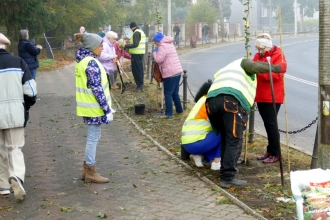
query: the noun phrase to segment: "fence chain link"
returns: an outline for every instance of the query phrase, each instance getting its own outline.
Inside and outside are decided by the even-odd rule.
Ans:
[[[301,132],[304,131],[309,128],[314,124],[315,124],[318,119],[318,118],[317,116],[315,120],[314,120],[309,124],[305,127],[301,129],[293,131],[288,131],[288,134],[296,134]],[[286,133],[286,131],[279,129],[279,132]]]

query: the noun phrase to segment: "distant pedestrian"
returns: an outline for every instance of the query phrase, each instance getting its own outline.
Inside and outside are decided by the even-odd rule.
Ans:
[[[180,28],[176,22],[173,28],[175,43],[175,45],[179,45],[179,40]]]
[[[100,26],[99,31],[97,34],[101,37],[103,38],[105,35],[105,34],[102,27],[101,28]]]
[[[29,40],[29,34],[28,30],[24,29],[20,30],[19,34],[18,53],[21,58],[28,64],[31,74],[34,80],[36,80],[37,68],[39,68],[39,63],[38,56],[42,50],[42,46],[40,45],[33,46],[33,45]]]
[[[81,34],[86,32],[85,29],[85,27],[81,26],[80,28],[80,32]]]
[[[181,142],[186,151],[190,153],[190,159],[194,162],[197,167],[203,167],[202,159],[207,162],[211,162],[212,160],[211,167],[212,170],[220,170],[220,165],[221,155],[220,151],[221,135],[217,135],[213,130],[208,118],[205,105],[206,97],[208,91],[211,86],[212,82],[206,82],[200,88],[195,96],[194,100],[196,103],[191,110],[188,116],[183,125],[182,130]]]
[[[204,37],[205,43],[209,43],[210,42],[209,38],[209,34],[210,26],[209,28],[208,23],[205,23],[205,24],[202,29],[202,33]]]
[[[266,33],[263,33],[258,35],[256,40],[255,47],[258,51],[254,56],[253,61],[258,61],[268,63],[267,57],[270,57],[270,63],[274,65],[280,65],[282,70],[280,74],[272,73],[274,92],[276,111],[276,116],[274,110],[270,80],[269,74],[257,74],[257,87],[255,101],[257,104],[258,110],[263,121],[265,129],[267,134],[268,142],[266,153],[256,158],[261,161],[262,159],[263,163],[273,163],[279,161],[280,150],[279,133],[276,122],[277,122],[277,115],[284,100],[284,75],[286,71],[287,65],[285,56],[280,48],[272,44],[272,39],[270,35]]]
[[[109,124],[113,119],[113,111],[111,108],[111,99],[109,85],[106,72],[102,65],[95,57],[100,56],[103,48],[102,39],[99,35],[91,33],[85,33],[81,34],[79,33],[75,34],[75,38],[78,42],[82,42],[84,47],[79,48],[76,54],[76,66],[75,70],[76,82],[76,99],[77,105],[76,109],[77,115],[83,117],[83,121],[87,126],[87,139],[83,166],[82,179],[89,182],[100,183],[105,183],[109,182],[109,179],[101,176],[100,174],[96,172],[96,151],[101,135],[101,123]]]
[[[142,91],[144,86],[144,73],[143,60],[143,56],[146,52],[146,36],[144,32],[140,29],[139,28],[135,22],[131,22],[130,24],[130,28],[133,32],[133,35],[131,36],[130,43],[125,45],[125,48],[128,48],[131,55],[131,63],[132,71],[135,82],[137,86],[134,90],[135,92],[140,91]]]
[[[173,38],[170,36],[163,37],[165,36],[160,32],[157,32],[153,38],[154,42],[157,46],[154,50],[152,54],[155,62],[159,64],[159,68],[163,78],[164,93],[165,99],[165,115],[159,117],[164,118],[171,118],[173,114],[173,102],[177,113],[183,113],[183,110],[179,94],[179,86],[181,75],[183,71],[180,61],[175,48],[173,44]]]
[[[112,31],[108,31],[103,39],[103,49],[98,59],[100,61],[109,77],[110,82],[108,83],[111,83],[111,89],[115,89],[114,90],[118,88],[116,84],[115,83],[117,78],[116,65],[114,61],[117,57],[116,52],[114,45],[115,42],[118,37],[117,33]]]
[[[34,105],[36,101],[36,93],[37,95],[36,83],[31,74],[28,65],[21,58],[12,55],[6,51],[6,47],[11,44],[7,37],[0,33],[0,116],[0,195],[10,194],[10,186],[14,192],[15,199],[23,200],[26,193],[23,186],[26,168],[22,149],[25,144],[24,128],[26,125],[29,118],[29,113],[30,107]]]
[[[243,132],[248,119],[248,114],[250,113],[250,109],[254,102],[256,90],[257,82],[255,74],[260,73],[266,73],[269,69],[269,65],[261,62],[255,63],[248,59],[239,59],[230,63],[226,66],[215,73],[213,83],[207,94],[206,107],[208,116],[213,129],[216,134],[221,134],[221,157],[220,180],[220,186],[224,188],[237,187],[243,187],[248,183],[244,180],[239,180],[235,178],[237,162],[242,150],[242,146]],[[280,66],[271,66],[274,72],[281,72]]]

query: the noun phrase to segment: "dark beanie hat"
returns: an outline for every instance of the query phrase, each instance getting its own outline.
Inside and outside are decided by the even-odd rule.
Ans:
[[[130,24],[130,28],[137,27],[137,24],[135,22],[131,22]]]
[[[154,41],[156,42],[160,42],[164,37],[164,36],[161,32],[157,32],[153,38]]]

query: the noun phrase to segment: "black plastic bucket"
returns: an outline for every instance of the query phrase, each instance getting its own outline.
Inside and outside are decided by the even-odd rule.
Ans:
[[[135,114],[140,115],[144,115],[145,113],[145,104],[137,104],[133,107],[135,107]]]

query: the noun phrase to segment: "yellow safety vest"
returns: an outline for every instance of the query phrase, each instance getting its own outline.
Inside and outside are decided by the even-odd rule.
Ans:
[[[208,92],[209,93],[212,91],[222,88],[226,88],[225,87],[237,90],[241,92],[251,106],[253,105],[256,93],[257,80],[255,78],[254,80],[249,77],[241,67],[240,63],[241,65],[242,58],[231,63],[225,67],[216,72],[214,76],[214,81]]]
[[[77,116],[90,117],[96,117],[103,116],[104,112],[100,106],[96,98],[92,92],[93,89],[87,88],[87,76],[86,72],[85,72],[89,62],[93,59],[97,63],[101,71],[101,83],[103,90],[108,102],[109,108],[111,105],[111,99],[109,87],[109,83],[106,74],[106,72],[102,65],[99,61],[92,57],[88,56],[83,59],[78,63],[76,63],[75,71],[76,79],[76,101],[77,105],[76,108]]]
[[[200,109],[204,104],[205,106],[206,96],[203,96],[203,97],[199,99],[197,103],[195,104],[187,118],[184,123],[182,129],[181,143],[183,144],[187,144],[197,142],[197,141],[205,139],[206,135],[211,131],[212,131],[212,127],[210,123],[207,119],[196,119],[195,117],[198,113]]]
[[[141,36],[141,39],[139,43],[138,47],[134,48],[130,48],[129,51],[130,54],[145,54],[146,50],[146,37],[145,33],[141,30],[139,29],[135,29],[134,33],[133,34],[130,39],[131,40],[129,41],[133,43],[133,36],[136,31],[140,32]]]

